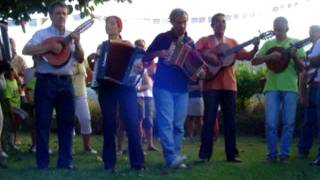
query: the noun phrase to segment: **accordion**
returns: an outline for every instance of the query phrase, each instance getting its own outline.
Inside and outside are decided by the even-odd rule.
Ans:
[[[207,65],[200,55],[197,50],[191,48],[189,45],[185,44],[175,43],[173,42],[169,48],[169,55],[168,60],[164,62],[170,65],[174,65],[177,66],[182,69],[186,76],[190,79],[194,79],[194,77],[198,76],[201,71],[202,71],[204,66]]]
[[[135,87],[141,78],[143,73],[143,65],[142,60],[145,55],[145,51],[139,48],[136,48],[129,44],[124,42],[118,41],[106,41],[98,48],[94,66],[93,74],[93,78],[91,84],[92,87],[97,87],[100,82],[109,81],[122,85],[133,87]]]

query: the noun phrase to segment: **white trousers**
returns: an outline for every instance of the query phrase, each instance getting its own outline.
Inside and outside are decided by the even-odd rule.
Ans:
[[[87,97],[88,96],[76,96],[75,99],[75,114],[77,118],[79,121],[81,132],[82,135],[87,135],[91,133],[92,132],[91,123],[91,118],[88,104]]]

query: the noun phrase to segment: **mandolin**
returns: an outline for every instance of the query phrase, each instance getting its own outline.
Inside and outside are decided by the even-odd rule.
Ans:
[[[42,59],[49,63],[51,65],[55,67],[60,67],[66,64],[68,61],[70,59],[72,50],[71,45],[72,39],[70,33],[68,36],[64,37],[59,36],[51,37],[43,41],[42,44],[43,45],[49,44],[54,42],[61,43],[63,47],[63,49],[58,53],[48,52],[42,55]],[[75,29],[72,33],[81,33],[83,32],[93,25],[94,21],[94,19],[92,18],[83,23]]]
[[[267,61],[266,64],[268,69],[275,73],[279,73],[286,69],[290,61],[291,57],[290,53],[290,48],[294,48],[298,49],[303,47],[310,43],[311,42],[311,38],[309,37],[290,45],[289,48],[286,49],[282,47],[276,47],[270,48],[267,52],[267,54],[270,54],[274,52],[280,52],[281,54],[280,58]]]

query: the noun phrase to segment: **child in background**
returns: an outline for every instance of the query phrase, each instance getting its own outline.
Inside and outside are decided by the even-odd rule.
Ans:
[[[16,134],[21,121],[22,120],[24,120],[28,118],[28,114],[20,108],[20,100],[19,89],[18,84],[15,78],[16,77],[16,73],[13,68],[9,68],[11,69],[5,73],[6,84],[6,88],[4,90],[3,97],[5,105],[5,113],[10,120],[11,127],[10,131],[9,144],[12,148],[16,150],[19,149],[15,142],[16,140]]]

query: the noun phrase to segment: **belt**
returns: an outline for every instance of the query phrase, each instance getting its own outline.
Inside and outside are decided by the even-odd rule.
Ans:
[[[71,79],[71,75],[61,75],[57,74],[43,73],[37,73],[36,76],[39,77],[44,77],[57,79],[64,80],[69,80]]]

